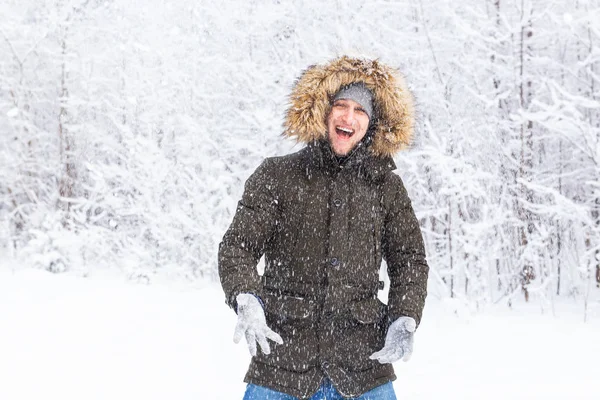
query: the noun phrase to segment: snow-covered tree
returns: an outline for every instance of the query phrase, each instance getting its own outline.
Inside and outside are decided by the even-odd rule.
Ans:
[[[117,268],[136,280],[147,281],[156,273],[192,279],[215,277],[217,246],[240,197],[245,179],[264,157],[298,150],[297,146],[279,136],[290,87],[303,68],[344,53],[376,57],[403,70],[417,99],[418,123],[414,145],[396,159],[425,233],[431,270],[431,295],[455,298],[473,306],[525,297],[545,305],[556,295],[589,299],[600,284],[600,123],[599,81],[600,5],[599,0],[522,0],[448,1],[354,1],[350,7],[341,1],[222,1],[217,8],[211,2],[186,0],[174,3],[161,0],[122,2],[95,0],[56,0],[43,2],[6,0],[0,4],[0,195],[0,240],[2,250],[47,270],[91,273],[100,268]]]

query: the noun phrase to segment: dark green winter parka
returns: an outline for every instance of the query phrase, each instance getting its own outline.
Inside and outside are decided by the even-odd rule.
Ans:
[[[254,293],[264,302],[267,325],[282,337],[284,344],[271,343],[271,355],[257,351],[244,380],[304,399],[315,393],[324,377],[328,377],[344,397],[356,397],[395,378],[392,365],[370,360],[368,356],[382,348],[389,323],[401,316],[410,316],[419,324],[425,299],[428,270],[420,228],[401,178],[392,172],[396,167],[391,157],[411,139],[413,119],[412,98],[398,72],[378,62],[343,57],[323,66],[314,66],[305,71],[294,87],[286,120],[286,133],[307,144],[305,148],[294,154],[266,159],[246,182],[244,194],[219,249],[219,272],[227,303],[235,310],[237,293]],[[371,134],[372,141],[363,141],[341,165],[328,146],[325,122],[331,99],[343,85],[363,81],[373,91],[377,122]],[[379,274],[382,258],[386,261],[390,280],[388,305],[378,301],[377,292],[382,289]],[[266,269],[261,277],[257,272],[256,265],[264,253]]]

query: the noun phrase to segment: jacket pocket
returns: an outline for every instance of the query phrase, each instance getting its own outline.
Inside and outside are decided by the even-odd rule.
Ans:
[[[380,365],[378,361],[369,359],[371,354],[382,349],[384,344],[387,327],[387,306],[376,298],[372,297],[351,303],[350,308],[351,322],[337,333],[338,337],[334,351],[336,363],[351,371],[362,371],[374,368]]]
[[[369,298],[359,301],[352,302],[350,306],[350,311],[353,318],[356,322],[363,324],[373,324],[381,322],[387,319],[387,306],[375,297],[369,297]]]
[[[281,336],[283,340],[283,344],[271,342],[271,353],[267,355],[258,350],[255,360],[261,363],[286,369],[290,371],[305,372],[316,365],[319,352],[318,348],[319,342],[316,330],[311,328],[315,327],[316,315],[316,305],[315,301],[296,296],[292,296],[266,290],[261,294],[265,306],[267,325]]]
[[[317,312],[317,304],[314,300],[303,297],[284,294],[280,292],[267,290],[263,294],[262,299],[265,305],[265,310],[268,318],[279,324],[290,324],[303,325],[315,321]]]

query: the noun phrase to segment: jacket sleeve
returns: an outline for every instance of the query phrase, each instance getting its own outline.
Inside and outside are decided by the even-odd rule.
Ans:
[[[252,293],[260,298],[262,286],[256,267],[275,229],[278,213],[277,201],[273,194],[273,183],[269,173],[271,163],[267,158],[247,180],[242,198],[239,202],[232,222],[225,234],[219,246],[218,262],[219,278],[226,297],[226,303],[235,310],[237,309],[236,296],[240,293]]]
[[[393,177],[386,184],[387,196],[386,216],[384,224],[383,251],[383,256],[386,261],[390,280],[390,286],[388,302],[389,317],[392,322],[402,316],[408,316],[414,318],[418,326],[420,322],[427,292],[428,267],[421,230],[406,190],[400,177],[394,174],[389,174]]]

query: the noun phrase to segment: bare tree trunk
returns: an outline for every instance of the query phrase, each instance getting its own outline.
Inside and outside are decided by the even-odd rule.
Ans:
[[[455,294],[454,285],[454,262],[452,248],[452,205],[450,199],[448,205],[447,227],[448,249],[449,258],[450,278],[450,290],[451,298],[454,298],[454,292]]]
[[[64,36],[61,43],[62,53],[61,78],[60,110],[58,117],[58,123],[59,147],[62,170],[58,188],[59,194],[58,207],[62,209],[66,212],[63,221],[63,225],[67,228],[67,221],[71,208],[70,200],[73,196],[74,192],[73,188],[76,181],[76,170],[73,157],[74,147],[73,138],[71,133],[68,128],[68,112],[67,105],[69,94],[67,84],[68,73],[66,67],[67,60],[66,55],[67,51],[66,38],[69,27],[65,27]]]
[[[500,0],[494,0],[495,17],[496,32],[499,32],[501,24],[500,13]],[[495,90],[495,94],[497,95],[499,91],[501,82],[498,76],[495,73],[493,76],[493,83]],[[495,54],[492,52],[491,59],[491,63],[495,65],[496,59]],[[499,109],[502,109],[502,101],[498,95],[498,105]]]
[[[594,63],[590,65],[591,72],[590,87],[590,93],[593,99],[597,99],[595,80],[595,77],[598,76],[596,70],[596,64]],[[600,231],[600,197],[596,197],[594,203],[594,209],[592,213],[594,218],[597,231]],[[596,286],[600,289],[600,249],[596,248],[594,259],[596,264],[595,271]],[[596,126],[596,128],[600,128],[600,120],[597,109],[595,112],[596,119],[594,122],[594,112],[590,109],[588,109],[588,117],[590,126]],[[592,29],[588,27],[589,49],[590,56],[594,51]],[[596,143],[600,143],[600,130],[596,130],[598,131]],[[596,171],[598,172],[600,166],[596,164]]]
[[[556,294],[560,295],[561,280],[562,266],[561,254],[562,246],[562,237],[561,224],[559,219],[557,222],[557,247],[556,251],[557,261],[557,289]],[[559,169],[558,188],[558,192],[562,195],[562,184],[563,164],[562,162],[563,158],[563,144],[561,139],[559,145]]]
[[[519,98],[521,110],[528,110],[531,100],[531,91],[532,83],[529,77],[526,76],[525,69],[526,57],[531,54],[531,46],[528,44],[533,34],[531,15],[525,15],[525,1],[521,0],[521,17],[522,24],[520,33],[519,68]],[[521,123],[520,132],[521,146],[519,176],[521,180],[519,193],[522,199],[529,204],[533,202],[533,196],[531,190],[523,183],[530,180],[533,167],[533,123],[530,119]],[[521,222],[520,233],[520,243],[522,255],[526,250],[529,243],[529,238],[533,231],[532,215],[523,204],[523,202],[519,202],[518,207],[518,215]],[[523,257],[522,261],[521,278],[521,287],[527,302],[529,299],[529,295],[528,286],[535,277],[535,271],[531,260]]]
[[[494,94],[498,100],[498,110],[501,116],[504,113],[503,110],[504,109],[502,100],[498,94],[500,90],[501,82],[497,73],[493,73],[493,83],[495,91]],[[500,21],[501,23],[500,14],[500,0],[494,0],[495,20],[495,32],[500,33]],[[498,257],[496,260],[496,268],[498,283],[498,290],[501,291],[502,290],[501,269],[500,264],[500,260]],[[504,177],[507,173],[503,163],[501,165],[501,175]],[[492,65],[496,63],[495,55],[493,52],[491,56],[491,61]],[[502,146],[504,146],[504,140],[502,140]],[[502,138],[506,136],[501,135]],[[500,226],[499,229],[503,229]],[[503,178],[503,182],[505,181]]]
[[[593,259],[596,265],[595,268],[595,274],[596,286],[600,289],[600,251],[597,246]],[[596,197],[595,202],[595,207],[593,211],[592,210],[592,215],[595,221],[597,231],[600,231],[600,199]]]
[[[596,267],[596,285],[599,289],[600,287],[600,264],[597,264]],[[598,250],[596,253],[597,257],[598,255]]]

